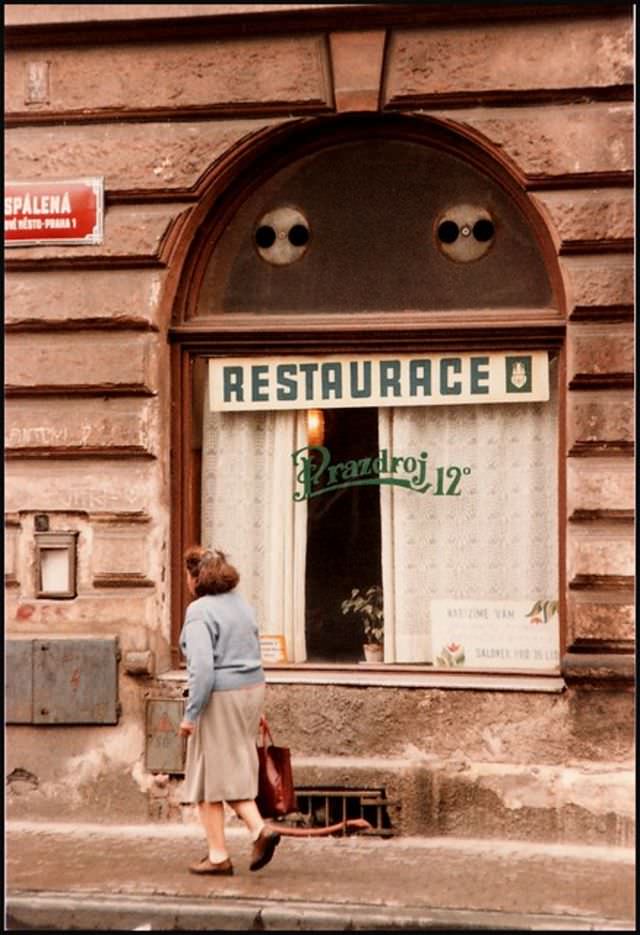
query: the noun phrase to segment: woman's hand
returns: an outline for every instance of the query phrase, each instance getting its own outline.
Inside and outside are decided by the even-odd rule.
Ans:
[[[179,726],[179,732],[181,736],[186,737],[190,736],[193,732],[195,728],[195,723],[188,721],[183,720]]]

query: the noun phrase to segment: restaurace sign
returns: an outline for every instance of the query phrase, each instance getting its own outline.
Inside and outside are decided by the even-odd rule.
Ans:
[[[209,402],[211,411],[231,412],[235,411],[384,406],[412,406],[545,401],[549,399],[548,352],[506,353],[366,356],[362,355],[294,358],[209,358]]]

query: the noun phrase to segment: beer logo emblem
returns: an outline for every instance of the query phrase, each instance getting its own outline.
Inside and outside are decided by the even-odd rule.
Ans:
[[[529,355],[519,357],[506,357],[505,361],[506,393],[518,393],[531,392],[532,388],[532,359]]]
[[[512,368],[510,379],[512,384],[518,389],[522,389],[525,385],[527,381],[527,374],[524,365],[520,362],[515,362]]]

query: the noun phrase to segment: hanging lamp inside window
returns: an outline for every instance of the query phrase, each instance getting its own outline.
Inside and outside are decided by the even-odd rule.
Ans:
[[[323,444],[325,435],[325,423],[323,410],[318,409],[309,409],[307,412],[307,424],[308,446],[319,446]]]

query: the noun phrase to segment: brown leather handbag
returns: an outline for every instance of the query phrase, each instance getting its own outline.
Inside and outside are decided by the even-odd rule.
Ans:
[[[261,736],[257,749],[259,762],[259,783],[256,803],[262,816],[266,818],[278,818],[297,810],[297,805],[292,773],[290,749],[274,745],[272,735],[264,717],[260,722]]]

